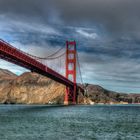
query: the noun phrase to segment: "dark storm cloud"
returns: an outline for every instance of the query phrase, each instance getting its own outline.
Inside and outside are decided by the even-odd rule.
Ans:
[[[22,1],[16,0],[0,0],[0,14],[1,14],[5,16],[18,21],[18,20],[32,24],[33,23],[50,24],[54,23],[57,24],[60,22],[58,16],[60,15],[58,14],[57,16],[57,11],[55,9],[55,4],[54,6],[51,2],[51,0],[26,0]]]
[[[16,0],[0,0],[0,10],[1,14],[7,14],[12,15],[16,17],[16,16],[20,18],[20,16],[24,15],[26,19],[26,17],[30,17],[35,18],[33,17],[38,17],[42,18],[39,16],[46,14],[47,16],[48,12],[48,9],[47,4],[48,4],[50,3],[45,3],[49,1],[41,0],[35,0],[37,1],[31,0],[26,0],[22,1]],[[46,9],[46,13],[45,11]]]
[[[112,32],[122,32],[120,33],[127,31],[128,33],[132,33],[137,32],[138,34],[137,30],[140,30],[140,25],[139,27],[140,19],[140,1],[138,0],[69,0],[71,1],[63,0],[58,0],[57,3],[58,8],[61,10],[62,16],[66,21],[75,23],[75,21],[80,20],[81,23],[81,20],[89,22],[94,22],[97,24],[103,24],[106,28]]]
[[[101,24],[107,28],[109,30],[113,32],[123,32],[127,31],[127,33],[133,33],[137,32],[137,35],[139,35],[138,31],[136,30],[140,30],[140,25],[139,27],[140,19],[140,1],[138,0],[26,0],[22,1],[16,0],[0,0],[0,12],[5,14],[14,15],[14,16],[20,18],[24,18],[22,17],[23,15],[26,21],[27,16],[28,17],[32,19],[36,18],[47,23],[49,20],[53,20],[54,19],[54,15],[57,14],[61,17],[61,19],[70,24],[73,23],[77,24],[79,19],[79,23],[86,26],[88,22],[91,26],[93,22],[97,24]],[[83,23],[80,22],[83,21]]]
[[[28,22],[34,22],[46,24],[51,24],[52,26],[58,23],[64,24],[63,23],[63,22],[67,25],[71,25],[86,26],[87,28],[87,25],[92,27],[95,23],[98,27],[102,26],[107,30],[109,31],[109,34],[117,36],[126,36],[130,35],[137,40],[140,38],[140,25],[139,27],[140,21],[140,1],[138,0],[26,0],[22,1],[16,0],[0,0],[0,13],[16,19],[19,20],[19,19]]]

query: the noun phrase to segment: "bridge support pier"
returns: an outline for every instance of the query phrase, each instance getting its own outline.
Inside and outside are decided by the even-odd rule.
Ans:
[[[65,96],[64,101],[64,105],[68,105],[69,104],[68,100],[69,96],[69,87],[66,87]]]
[[[65,105],[72,104],[76,104],[77,91],[76,76],[76,42],[74,41],[66,41],[66,78],[70,80],[74,83],[74,86],[72,87],[66,87],[65,97],[64,99],[64,103]]]
[[[73,100],[72,104],[76,104],[77,100],[76,102],[77,98],[76,95],[77,97],[77,88],[76,84],[74,84],[73,95]]]
[[[77,88],[76,83],[73,88],[66,87],[65,95],[64,100],[64,105],[66,105],[73,104],[73,105],[77,103]]]

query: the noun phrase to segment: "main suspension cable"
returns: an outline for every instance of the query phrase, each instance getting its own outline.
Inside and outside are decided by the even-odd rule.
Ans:
[[[63,56],[64,54],[65,56],[65,52],[64,52],[59,55],[55,57],[42,58],[38,58],[38,57],[36,58],[41,60],[42,59],[47,60],[51,60],[59,58]]]
[[[63,55],[63,53],[58,56],[56,56],[54,55],[58,54],[58,53],[65,48],[62,47],[60,48],[55,52],[45,57],[41,57],[37,56],[27,53],[25,54],[29,55],[29,56],[34,58],[38,60],[41,59],[47,60],[48,59],[55,59],[62,56],[60,55]],[[53,56],[54,56],[55,56],[54,58]]]

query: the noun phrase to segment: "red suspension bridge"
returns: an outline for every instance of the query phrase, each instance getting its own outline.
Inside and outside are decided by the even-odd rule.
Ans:
[[[33,72],[35,72],[48,77],[66,86],[66,90],[64,100],[64,104],[76,104],[77,100],[77,96],[79,91],[84,93],[84,89],[80,86],[77,83],[77,78],[79,75],[80,83],[83,83],[81,74],[80,67],[77,50],[76,47],[76,42],[74,41],[66,41],[66,46],[64,51],[62,47],[55,52],[46,57],[41,57],[32,55],[17,48],[2,40],[0,40],[0,58],[30,70]],[[50,64],[53,64],[53,66],[50,66]],[[53,61],[56,60],[57,62]],[[80,72],[79,73],[79,74],[76,73]],[[54,64],[56,63],[57,65]],[[63,66],[62,64],[63,62]]]

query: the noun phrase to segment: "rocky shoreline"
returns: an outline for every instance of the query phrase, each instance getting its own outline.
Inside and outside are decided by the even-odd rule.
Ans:
[[[18,76],[8,70],[0,69],[0,104],[63,104],[65,90],[64,86],[48,78],[35,73],[29,72],[23,73],[22,75]],[[84,95],[80,93],[79,92],[78,99],[78,104],[92,104],[90,105],[97,104],[129,104],[127,103],[135,104],[135,103],[139,104],[140,102],[140,94],[129,94],[119,93],[107,90],[97,85],[85,84],[84,86],[86,87],[86,91]]]

